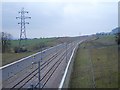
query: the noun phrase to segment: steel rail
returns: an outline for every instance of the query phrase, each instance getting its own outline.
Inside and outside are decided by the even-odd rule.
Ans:
[[[31,75],[34,73],[36,73],[34,72],[38,70],[38,68],[36,69],[24,78],[11,88],[13,89],[14,88],[21,83]],[[55,59],[62,50],[60,50],[59,50],[56,55],[56,53],[50,58],[48,59],[50,60],[46,60],[48,61],[44,63],[40,66],[42,66],[49,61],[49,64],[53,59],[54,61],[54,57]],[[45,64],[45,66],[41,68],[41,70],[46,66]],[[26,84],[28,82],[27,80]],[[24,86],[24,85],[23,84],[23,86]]]
[[[46,74],[41,78],[40,82],[41,81],[48,75],[49,75],[49,72],[53,69],[56,64],[56,62],[57,64],[59,60],[60,62],[60,60],[63,56],[65,54],[64,52],[61,56],[52,66],[47,72],[48,73],[44,73]],[[29,81],[25,82],[25,83],[22,87],[28,82]],[[36,73],[36,77],[37,75],[39,73]],[[32,78],[29,80],[30,81]],[[34,77],[33,76],[33,78],[34,78]],[[38,82],[38,84],[39,84],[39,83]]]
[[[62,58],[58,58],[60,59],[53,65],[55,66],[57,62],[58,64],[49,76],[43,85],[42,88],[44,88],[44,87],[48,81],[54,73],[58,67],[64,59],[66,55],[66,50],[61,57]],[[38,82],[37,85],[36,84],[35,89],[39,84]],[[71,49],[70,47],[68,50]],[[43,77],[42,80],[44,79]],[[69,53],[70,53],[70,52],[69,51]],[[60,62],[59,63],[59,61],[60,61]],[[47,74],[48,74],[48,73],[47,72]],[[45,76],[44,75],[44,77],[45,77]]]
[[[2,81],[3,83],[7,81],[16,75],[19,74],[21,72],[27,69],[26,68],[28,68],[29,69],[32,66],[32,64],[28,65],[27,67],[23,68],[23,69],[16,73],[13,76],[10,76],[7,80]],[[41,53],[45,52],[46,50],[41,51]],[[43,65],[48,62],[43,63]],[[48,57],[51,53],[48,54]],[[34,54],[33,55],[30,55],[30,56],[33,56]],[[51,57],[53,57],[51,56]],[[41,65],[41,66],[43,66]],[[49,49],[48,49],[49,50]],[[55,53],[56,54],[56,53]],[[36,54],[35,54],[36,55]],[[28,56],[29,57],[29,56]],[[49,59],[48,59],[49,60]],[[47,60],[46,60],[47,61]],[[9,84],[9,83],[8,84]]]

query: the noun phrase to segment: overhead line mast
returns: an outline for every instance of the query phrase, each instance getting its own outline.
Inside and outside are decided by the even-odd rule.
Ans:
[[[26,24],[29,24],[29,22],[26,22],[26,19],[31,19],[31,17],[25,16],[26,13],[30,13],[29,12],[24,10],[24,8],[22,8],[21,11],[17,12],[21,15],[18,17],[16,17],[16,19],[20,19],[20,22],[17,23],[20,24],[20,29],[21,27],[20,31],[20,35],[19,44],[19,48],[25,47],[27,38],[26,35]],[[26,42],[22,43],[22,41],[23,40]]]

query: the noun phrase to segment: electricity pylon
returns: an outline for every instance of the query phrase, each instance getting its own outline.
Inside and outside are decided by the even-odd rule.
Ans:
[[[26,24],[29,24],[29,22],[26,22],[26,19],[31,19],[31,17],[29,17],[25,16],[26,13],[30,13],[29,12],[24,10],[24,8],[22,8],[21,11],[17,12],[21,15],[18,17],[16,17],[16,19],[20,19],[20,22],[17,23],[20,24],[20,35],[19,44],[19,48],[25,47],[27,39],[26,34]],[[21,42],[24,41],[23,43]]]

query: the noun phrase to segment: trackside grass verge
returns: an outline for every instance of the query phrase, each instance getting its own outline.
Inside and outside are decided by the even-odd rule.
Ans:
[[[108,42],[103,43],[104,42],[100,40],[102,39],[98,39],[99,40],[89,41],[85,42],[80,45],[79,46],[76,56],[75,60],[72,74],[70,84],[70,88],[93,88],[94,86],[97,88],[118,88],[118,46],[114,44],[110,45],[108,45]],[[104,39],[102,37],[103,41]],[[105,44],[107,43],[107,45]],[[93,73],[92,71],[93,69]],[[94,84],[95,81],[95,85]]]

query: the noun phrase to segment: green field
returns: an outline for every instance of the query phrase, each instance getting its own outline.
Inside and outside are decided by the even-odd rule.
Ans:
[[[57,45],[61,43],[68,42],[69,43],[78,39],[78,37],[57,37],[59,38],[55,37],[53,38],[44,38],[36,39],[38,38],[32,39],[28,39],[26,43],[27,52],[15,53],[14,52],[14,48],[19,46],[19,40],[12,40],[11,43],[11,48],[9,52],[2,53],[2,66],[3,66],[10,63],[20,59],[24,57],[28,56],[37,52],[41,51],[41,45],[44,45],[44,47],[42,47],[42,51],[43,50],[50,47]]]
[[[5,65],[15,61],[22,58],[30,55],[36,53],[34,52],[27,52],[23,53],[6,53],[2,54],[2,65]]]
[[[99,37],[99,39],[95,40],[88,40],[80,45],[79,46],[76,56],[74,64],[73,72],[71,77],[70,86],[72,88],[95,88],[93,87],[100,88],[118,88],[118,47],[115,42],[115,37],[113,36],[105,36],[103,37]]]
[[[35,38],[37,39],[29,39],[25,42],[24,41],[21,43],[25,43],[25,45],[26,45],[29,51],[31,51],[36,50],[34,49],[38,47],[42,44],[44,44],[47,48],[47,46],[51,46],[55,45],[55,40],[57,39],[53,38],[43,38],[39,39]],[[11,47],[13,48],[18,46],[19,44],[19,40],[12,40],[11,43]]]
[[[41,51],[40,45],[43,44],[44,44],[44,45],[43,49],[48,48],[57,44],[59,44],[54,41],[57,39],[53,38],[42,38],[40,39],[33,39],[29,40],[31,39],[27,40],[26,45],[28,51],[27,52],[19,53],[14,53],[14,49],[16,46],[17,48],[19,44],[19,40],[12,40],[11,43],[11,51],[10,52],[6,52],[2,54],[2,66],[3,66],[10,63],[20,59],[24,57],[28,56],[35,53],[39,51]]]

